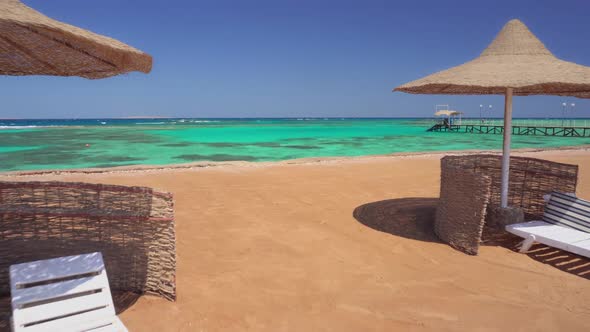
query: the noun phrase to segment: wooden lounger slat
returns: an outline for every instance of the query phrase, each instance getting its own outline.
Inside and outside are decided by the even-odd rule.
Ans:
[[[586,257],[590,257],[590,232],[586,232],[590,229],[590,202],[565,194],[557,192],[553,192],[549,201],[546,206],[544,216],[542,221],[532,221],[523,223],[508,225],[504,228],[509,232],[519,236],[525,239],[520,251],[525,253],[535,241],[553,247]]]

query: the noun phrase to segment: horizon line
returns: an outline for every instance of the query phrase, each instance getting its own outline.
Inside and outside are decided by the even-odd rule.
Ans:
[[[376,116],[362,116],[358,117],[354,116],[308,116],[286,117],[179,117],[175,116],[169,117],[160,116],[148,117],[72,117],[40,118],[0,118],[0,121],[40,120],[151,120],[174,119],[201,119],[205,120],[212,119],[226,120],[245,119],[431,119],[442,118],[441,116],[431,116],[394,116],[390,117]],[[586,117],[513,117],[513,119],[590,119],[590,116]],[[489,117],[465,116],[461,119],[503,119],[503,117]]]

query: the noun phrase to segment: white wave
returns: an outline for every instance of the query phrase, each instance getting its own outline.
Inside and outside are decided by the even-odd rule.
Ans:
[[[35,128],[51,127],[55,127],[53,126],[39,126],[33,125],[25,126],[7,125],[9,126],[0,126],[0,129],[18,129]]]

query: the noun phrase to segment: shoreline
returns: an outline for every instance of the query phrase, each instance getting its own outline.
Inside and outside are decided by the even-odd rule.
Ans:
[[[39,170],[9,171],[0,172],[0,177],[18,177],[72,174],[107,174],[170,171],[171,170],[190,170],[231,167],[250,168],[255,168],[286,165],[310,165],[338,163],[351,162],[359,162],[370,161],[378,159],[394,159],[424,157],[434,157],[448,155],[489,154],[501,154],[502,150],[458,150],[436,151],[414,152],[405,152],[375,155],[351,156],[319,157],[315,157],[291,159],[276,161],[262,161],[258,162],[242,161],[203,161],[187,163],[155,165],[147,165],[143,164],[100,168],[45,169]],[[537,154],[547,152],[566,152],[586,151],[590,150],[590,145],[582,145],[578,146],[568,146],[553,148],[530,148],[512,149],[511,154]]]

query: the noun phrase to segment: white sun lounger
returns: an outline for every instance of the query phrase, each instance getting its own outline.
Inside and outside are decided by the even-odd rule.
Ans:
[[[549,201],[546,206],[542,221],[533,221],[505,226],[506,230],[525,239],[520,250],[521,254],[527,252],[533,243],[537,242],[583,256],[590,257],[590,202],[577,198],[574,196],[557,192],[553,192]]]
[[[18,264],[10,266],[10,278],[13,314],[12,321],[13,331],[23,332],[52,331],[128,331],[116,316],[106,272],[101,253],[94,253]]]

